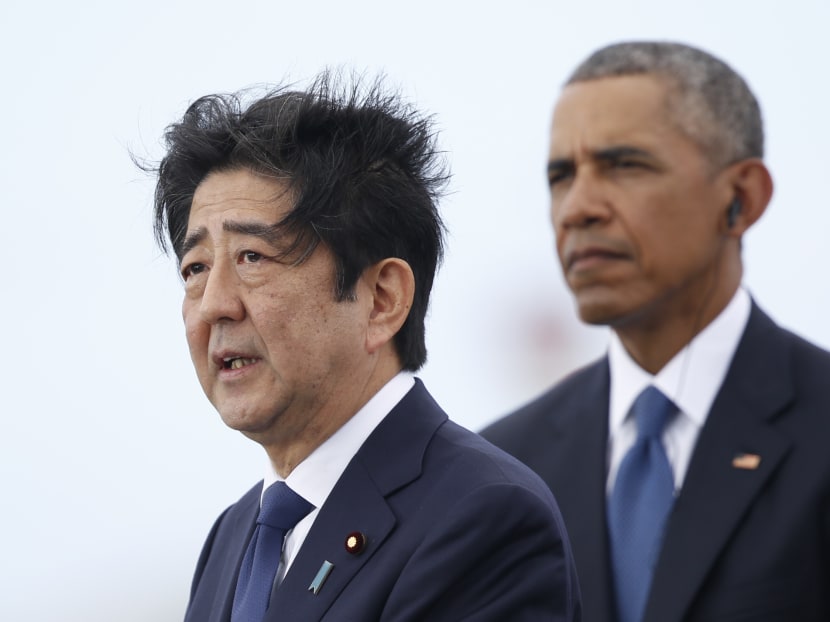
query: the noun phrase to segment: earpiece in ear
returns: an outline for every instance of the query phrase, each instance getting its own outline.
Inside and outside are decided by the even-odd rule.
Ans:
[[[733,228],[737,221],[738,216],[742,208],[740,199],[736,196],[730,204],[727,210],[726,217],[727,215],[727,225],[729,229]]]

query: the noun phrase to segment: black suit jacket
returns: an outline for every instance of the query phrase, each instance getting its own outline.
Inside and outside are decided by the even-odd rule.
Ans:
[[[830,619],[830,354],[778,327],[753,303],[749,322],[696,445],[682,489],[669,519],[644,618],[646,622],[739,620],[801,622]],[[570,534],[581,585],[586,622],[613,621],[612,592],[606,524],[606,448],[608,432],[609,370],[606,358],[569,377],[535,401],[485,430],[482,435],[524,461],[545,479],[556,496]],[[739,454],[754,454],[762,457],[757,469],[735,468],[733,461]]]
[[[476,435],[450,422],[419,381],[378,426],[352,460],[328,497],[283,582],[274,593],[265,621],[296,622],[448,621],[579,621],[579,596],[572,556],[559,513],[548,487],[531,470]],[[256,486],[220,516],[208,537],[196,569],[186,622],[228,622],[238,571],[258,514],[261,485]],[[344,546],[347,536],[359,530],[369,542],[361,554],[350,554]],[[324,560],[335,566],[317,595],[308,589]]]

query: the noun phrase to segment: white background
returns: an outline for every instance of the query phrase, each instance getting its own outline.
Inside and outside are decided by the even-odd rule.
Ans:
[[[768,160],[778,186],[768,214],[745,240],[746,284],[762,306],[781,322],[825,347],[829,346],[827,240],[830,218],[826,187],[830,173],[828,114],[829,2],[803,0],[576,2],[260,2],[244,1],[45,2],[6,0],[0,6],[0,269],[0,327],[6,347],[1,363],[2,423],[0,434],[0,619],[14,622],[181,620],[198,551],[214,517],[262,475],[265,456],[257,446],[225,428],[198,387],[186,350],[179,310],[181,291],[173,263],[154,248],[151,231],[152,181],[133,167],[128,152],[159,158],[162,129],[200,95],[289,79],[304,80],[326,65],[386,73],[412,103],[436,116],[455,175],[443,212],[451,233],[447,258],[436,285],[428,330],[430,361],[421,376],[453,418],[476,429],[527,400],[576,365],[602,353],[606,334],[579,326],[555,263],[548,221],[544,168],[550,109],[566,74],[593,49],[613,41],[635,38],[677,39],[704,47],[725,59],[743,74],[759,96],[766,119]]]

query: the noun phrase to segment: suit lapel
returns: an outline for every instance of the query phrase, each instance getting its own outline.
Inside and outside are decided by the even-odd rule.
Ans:
[[[276,591],[264,621],[299,620],[310,622],[320,620],[352,579],[380,548],[396,524],[396,519],[385,497],[420,476],[424,452],[436,429],[446,420],[446,416],[428,394],[419,380],[415,386],[378,426],[351,461],[324,504],[284,581]],[[345,544],[347,536],[354,531],[366,535],[367,543],[363,551],[358,554],[348,553]],[[334,565],[331,572],[316,594],[309,589],[321,566],[327,561]]]
[[[578,384],[568,387],[566,395],[573,396],[558,406],[559,411],[546,418],[553,429],[547,434],[540,433],[540,437],[555,439],[552,451],[549,447],[544,455],[549,456],[549,462],[537,469],[553,490],[562,511],[576,561],[579,578],[584,593],[591,595],[590,601],[583,602],[585,620],[610,620],[613,611],[611,590],[605,504],[608,420],[609,372],[607,358],[589,367],[573,381]]]
[[[773,426],[773,418],[792,401],[794,393],[790,377],[789,350],[779,330],[754,304],[749,322],[730,369],[697,442],[683,487],[668,524],[645,617],[646,622],[662,622],[683,619],[717,558],[764,484],[777,469],[790,446],[790,441],[780,435]],[[754,454],[762,458],[756,469],[738,468],[732,465],[735,457],[742,454]]]
[[[294,620],[315,621],[321,619],[352,578],[366,563],[383,543],[395,524],[395,518],[362,465],[358,464],[349,467],[325,503],[299,553],[284,580],[276,592],[266,620]],[[346,539],[351,532],[359,532],[367,538],[367,545],[360,554],[348,554],[345,545]],[[325,561],[334,565],[316,595],[310,588]]]

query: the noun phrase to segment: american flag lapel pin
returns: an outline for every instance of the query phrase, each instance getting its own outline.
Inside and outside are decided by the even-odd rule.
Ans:
[[[754,470],[758,468],[761,462],[761,456],[756,454],[744,453],[740,453],[735,455],[732,461],[732,466],[737,469],[750,470]]]

